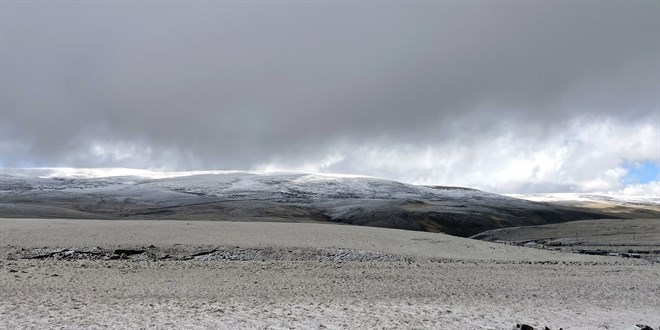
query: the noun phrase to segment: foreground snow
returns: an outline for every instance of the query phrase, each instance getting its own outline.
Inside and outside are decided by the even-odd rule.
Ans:
[[[657,280],[660,265],[637,260],[556,253],[477,241],[439,234],[341,225],[160,221],[115,221],[0,219],[0,253],[0,321],[0,328],[45,328],[90,329],[102,328],[271,329],[352,329],[361,328],[476,329],[510,329],[517,323],[568,329],[634,329],[634,324],[660,325],[660,284]],[[180,248],[224,246],[234,248],[273,249],[282,253],[266,259],[197,261],[164,259],[159,261],[22,259],[12,260],[3,257],[8,250],[28,252],[46,247],[76,249],[87,247],[114,248],[160,249],[165,252]],[[360,262],[302,258],[300,251],[317,248],[326,249],[350,248],[377,254],[400,255],[405,259],[383,258]]]

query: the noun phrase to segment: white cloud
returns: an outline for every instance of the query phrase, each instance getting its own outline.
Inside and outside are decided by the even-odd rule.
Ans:
[[[451,141],[439,141],[434,144],[394,144],[386,146],[380,141],[375,145],[340,146],[328,157],[298,166],[288,166],[284,163],[262,166],[258,169],[301,170],[309,172],[330,172],[349,173],[376,176],[417,184],[466,186],[505,193],[522,192],[601,192],[633,194],[637,192],[646,194],[654,189],[652,185],[625,186],[623,182],[628,170],[622,166],[624,162],[657,159],[660,146],[657,142],[660,131],[651,121],[634,124],[626,124],[605,120],[595,121],[582,118],[573,121],[564,129],[545,136],[537,135],[525,136],[502,132],[491,138],[476,138],[468,144]]]
[[[652,181],[645,184],[634,184],[628,185],[621,190],[617,192],[612,192],[615,194],[619,193],[619,194],[627,196],[652,196],[660,199],[660,181]]]

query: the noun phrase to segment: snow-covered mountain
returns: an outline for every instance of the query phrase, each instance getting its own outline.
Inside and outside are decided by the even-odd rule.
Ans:
[[[649,206],[660,206],[660,196],[638,196],[616,195],[577,193],[539,193],[535,194],[507,194],[507,196],[540,202],[563,203],[606,203],[616,205],[621,205],[626,206],[630,205]]]
[[[602,214],[576,209],[566,206],[537,202],[465,188],[417,186],[378,178],[342,175],[295,173],[264,173],[213,171],[201,172],[168,172],[134,171],[123,169],[4,169],[0,175],[0,215],[7,217],[63,217],[68,218],[224,220],[237,221],[328,221],[371,226],[443,232],[461,236],[469,236],[486,230],[504,227],[552,223],[581,219],[604,218]]]

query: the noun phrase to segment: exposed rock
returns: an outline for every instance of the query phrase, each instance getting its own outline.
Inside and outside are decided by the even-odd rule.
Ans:
[[[139,250],[121,249],[117,249],[113,252],[117,255],[128,255],[126,256],[132,255],[141,254],[145,252],[144,250]]]
[[[639,324],[637,324],[636,327],[637,327],[641,330],[654,330],[653,328],[647,325]]]
[[[41,248],[29,250],[17,248],[9,250],[9,254],[15,256],[19,259],[79,260],[96,260],[100,261],[115,260],[145,261],[172,260],[219,261],[261,261],[288,260],[292,261],[311,260],[322,262],[416,262],[415,258],[392,254],[355,249],[331,248],[310,248],[280,249],[267,247],[263,248],[243,248],[234,246],[230,247],[223,246],[215,247],[200,247],[194,248],[181,246],[164,248],[154,246],[146,250],[126,248],[114,249],[93,247],[91,248],[79,247],[75,250],[58,248]]]

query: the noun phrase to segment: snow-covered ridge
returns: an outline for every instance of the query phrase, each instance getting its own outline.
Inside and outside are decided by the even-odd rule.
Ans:
[[[73,168],[55,167],[53,168],[10,168],[0,169],[0,174],[23,177],[50,178],[87,179],[91,179],[115,177],[133,177],[147,179],[156,179],[180,177],[187,176],[209,174],[246,173],[245,171],[161,171],[141,169],[121,168]]]
[[[626,205],[631,204],[655,206],[660,206],[660,196],[635,196],[600,194],[578,193],[538,193],[536,194],[507,194],[507,196],[538,202],[563,203],[568,202],[606,203],[620,205]]]
[[[113,187],[139,184],[139,187],[132,187],[145,193],[157,191],[171,191],[181,193],[228,198],[270,199],[275,198],[344,198],[391,199],[457,197],[487,196],[491,198],[506,197],[476,190],[450,187],[429,187],[413,185],[372,177],[342,174],[278,173],[267,173],[240,171],[206,171],[164,172],[118,168],[99,169],[51,168],[33,168],[29,169],[3,169],[0,173],[0,191],[20,190],[29,186],[31,190],[47,191],[52,190],[63,191],[84,189],[103,189],[105,194]]]
[[[297,173],[264,173],[229,171],[163,172],[143,170],[111,169],[3,169],[0,173],[0,213],[7,217],[135,219],[185,219],[245,221],[328,221],[371,226],[416,230],[437,231],[468,237],[487,230],[511,226],[537,225],[564,221],[606,218],[603,214],[558,203],[541,203],[462,187],[420,186],[377,178],[349,175]]]
[[[216,170],[194,171],[165,171],[141,169],[123,168],[75,168],[54,167],[50,168],[4,168],[0,169],[0,174],[22,177],[49,178],[86,179],[92,179],[118,177],[132,177],[144,179],[159,179],[207,175],[230,174],[264,175],[291,174],[308,174],[307,180],[334,178],[357,178],[362,177],[367,178],[367,176],[329,173],[317,174],[290,172],[266,172],[235,170]]]
[[[51,168],[8,168],[0,169],[0,179],[5,187],[13,181],[29,182],[34,188],[60,190],[70,188],[76,189],[141,182],[151,187],[181,192],[222,197],[230,195],[255,197],[265,194],[303,194],[311,196],[339,196],[369,198],[411,198],[423,196],[441,195],[445,197],[464,197],[486,195],[491,198],[498,196],[506,196],[530,201],[551,203],[592,202],[626,205],[634,204],[641,205],[660,206],[660,196],[629,196],[581,193],[511,194],[499,195],[458,187],[436,187],[412,185],[368,176],[322,173],[270,172],[215,170],[213,171],[168,171],[122,168],[72,168],[55,167]]]

